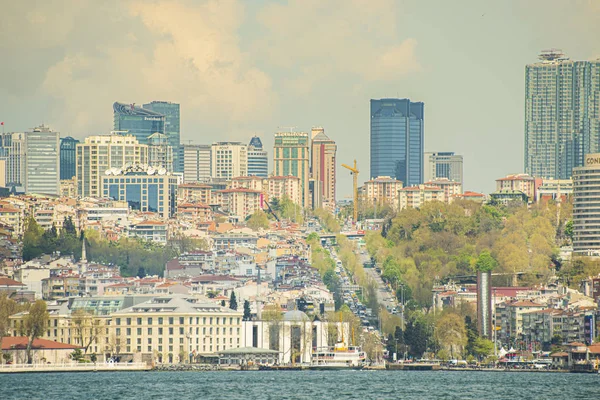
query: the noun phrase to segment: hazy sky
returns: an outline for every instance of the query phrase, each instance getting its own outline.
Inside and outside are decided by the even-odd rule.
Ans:
[[[4,121],[6,131],[22,131],[44,122],[65,136],[80,138],[92,134],[107,134],[112,128],[112,102],[117,101],[140,104],[154,100],[180,102],[182,142],[208,143],[224,139],[248,141],[256,133],[271,152],[273,133],[281,126],[294,126],[301,132],[320,124],[338,144],[338,162],[358,161],[362,181],[369,177],[369,98],[404,97],[425,103],[425,151],[453,151],[465,157],[465,190],[493,192],[496,177],[523,171],[524,65],[535,62],[540,49],[559,47],[572,59],[594,59],[600,56],[600,0],[533,0],[495,1],[473,0],[438,1],[416,0],[166,1],[3,1],[0,23],[0,121]],[[339,198],[350,194],[351,178],[341,167],[338,172]]]

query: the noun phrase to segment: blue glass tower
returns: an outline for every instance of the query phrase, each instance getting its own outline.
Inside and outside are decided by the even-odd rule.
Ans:
[[[80,141],[69,136],[61,139],[60,144],[60,180],[66,180],[71,179],[75,176],[76,172],[76,147],[79,142]]]
[[[127,104],[116,102],[113,104],[114,124],[114,131],[126,131],[137,139],[140,144],[147,144],[147,138],[151,135],[157,132],[165,135],[165,117],[163,114],[147,109],[139,107],[134,104]]]
[[[370,140],[370,176],[374,178],[380,176],[390,176],[403,182],[404,186],[410,186],[417,185],[423,182],[424,121],[424,104],[420,102],[412,102],[408,99],[390,99],[370,100],[371,133]]]
[[[144,109],[153,111],[165,116],[165,124],[164,133],[168,138],[169,144],[173,149],[173,163],[175,172],[183,172],[183,161],[180,157],[180,149],[181,145],[180,136],[180,104],[164,101],[151,101],[153,102],[142,105]]]
[[[258,136],[254,136],[251,140],[248,147],[248,176],[255,176],[264,178],[268,178],[268,154],[263,148],[262,142]]]

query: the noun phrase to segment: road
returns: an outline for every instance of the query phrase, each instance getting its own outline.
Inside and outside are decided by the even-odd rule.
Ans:
[[[368,276],[375,281],[378,287],[377,295],[379,303],[385,308],[391,312],[391,310],[395,309],[400,312],[397,301],[393,293],[387,286],[383,281],[381,277],[375,268],[365,268],[365,271]],[[366,263],[371,261],[368,254],[359,253],[360,258],[362,263]]]

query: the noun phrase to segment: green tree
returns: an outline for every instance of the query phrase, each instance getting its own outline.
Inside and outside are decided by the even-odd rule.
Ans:
[[[243,314],[243,321],[250,321],[251,319],[251,313],[250,304],[248,300],[246,300],[245,299],[243,309],[244,307]]]
[[[28,261],[37,257],[43,254],[42,241],[42,236],[44,233],[44,231],[39,225],[33,216],[31,216],[26,219],[25,224],[25,229],[23,237],[23,246],[22,255],[24,261]]]
[[[467,343],[467,333],[463,319],[457,314],[448,312],[437,320],[434,333],[435,338],[441,346],[446,348],[450,351],[450,355],[454,357],[461,354],[464,347]]]
[[[419,310],[409,315],[404,333],[405,342],[408,347],[409,354],[414,357],[421,357],[427,349],[428,343],[431,339],[431,330],[424,315]]]
[[[233,310],[237,310],[238,306],[236,296],[234,291],[232,289],[229,301],[229,308]]]
[[[269,220],[267,215],[263,210],[258,210],[248,217],[246,223],[248,227],[255,231],[262,229],[264,230],[269,228]]]
[[[9,317],[14,314],[20,311],[20,307],[17,302],[9,298],[6,293],[0,293],[0,350],[2,345],[2,338],[9,336],[9,327],[10,329],[9,321],[10,323]]]
[[[42,336],[47,326],[49,316],[47,310],[46,303],[42,300],[38,300],[31,305],[28,312],[23,319],[24,332],[28,339],[26,350],[27,356],[27,363],[31,365],[33,361],[32,354],[32,347],[34,340]]]
[[[476,355],[480,359],[488,357],[492,352],[494,348],[494,345],[492,341],[484,338],[478,337],[475,343],[474,350],[474,355]]]
[[[489,251],[485,250],[480,253],[478,257],[475,265],[477,270],[483,272],[489,272],[493,270],[497,267],[498,263],[492,256]]]
[[[69,358],[74,361],[78,362],[82,360],[83,360],[84,356],[83,351],[82,353],[81,349],[77,348],[69,355]]]

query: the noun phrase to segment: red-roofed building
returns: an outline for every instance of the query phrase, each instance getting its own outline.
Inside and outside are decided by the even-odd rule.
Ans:
[[[34,364],[41,363],[57,364],[70,361],[69,356],[73,351],[81,347],[64,343],[38,338],[32,342],[32,355]],[[11,362],[15,364],[23,364],[27,363],[27,350],[28,338],[23,336],[2,337],[2,353],[11,355]],[[0,360],[1,363],[5,360]]]
[[[542,179],[537,179],[527,174],[512,174],[496,180],[496,192],[504,192],[519,191],[523,193],[532,201],[535,200],[536,188],[542,184]]]
[[[474,201],[480,203],[481,203],[485,202],[486,198],[485,194],[469,191],[465,191],[465,192],[461,194],[457,194],[453,195],[450,199],[450,203],[451,202],[455,200],[465,200]]]
[[[0,276],[0,294],[3,293],[7,294],[9,297],[13,294],[21,290],[26,289],[26,285],[20,282],[6,277]]]
[[[399,189],[398,193],[399,207],[400,210],[411,208],[420,208],[425,202],[436,201],[444,202],[445,200],[444,189],[437,186],[418,185]]]

